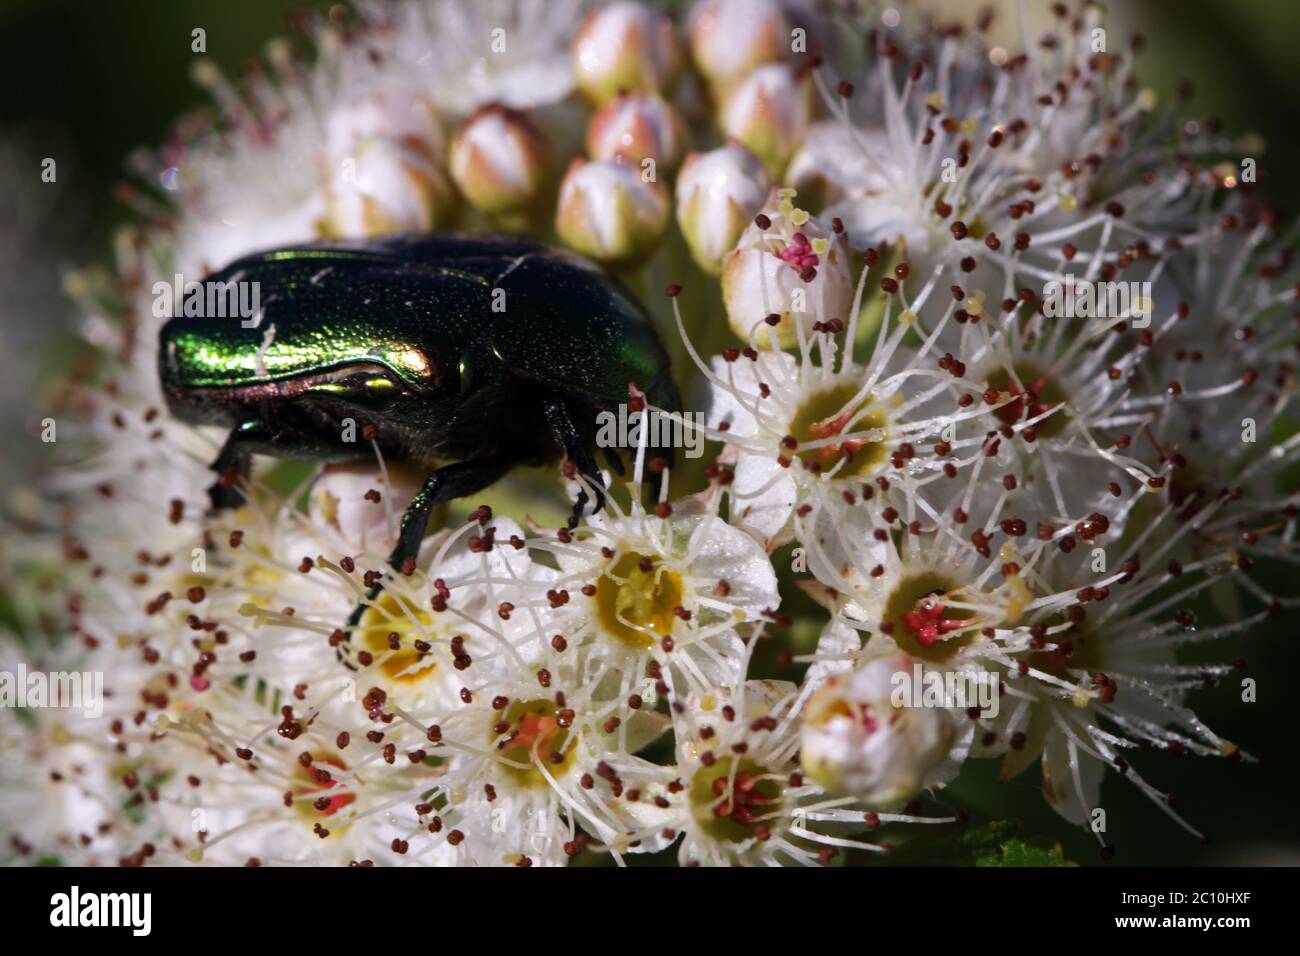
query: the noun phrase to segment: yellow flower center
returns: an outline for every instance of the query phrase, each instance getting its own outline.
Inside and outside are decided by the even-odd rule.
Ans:
[[[562,725],[563,715],[552,701],[541,699],[512,702],[502,717],[494,716],[490,738],[500,756],[511,763],[499,765],[522,787],[546,787],[548,783],[538,765],[544,765],[551,776],[559,778],[572,767],[576,753],[576,740],[571,738],[567,725]],[[523,767],[511,764],[529,765]]]
[[[950,607],[949,599],[960,599],[960,588],[955,582],[938,573],[927,571],[905,577],[888,597],[882,619],[893,627],[890,636],[909,655],[934,663],[945,662],[975,638],[978,629],[971,627],[963,628],[962,622],[970,621],[975,616],[972,610]]]
[[[759,827],[770,823],[765,818],[779,809],[783,794],[781,782],[751,760],[743,759],[737,763],[733,757],[720,757],[710,766],[700,768],[693,776],[690,787],[691,808],[697,824],[713,839],[730,842],[740,842],[758,836]]]
[[[1066,394],[1057,381],[1029,362],[1014,362],[1013,368],[1020,385],[1016,384],[1007,370],[998,367],[986,380],[988,386],[1002,393],[1000,400],[1013,399],[998,408],[994,413],[997,418],[1010,426],[1024,420],[1034,419],[1053,408],[1066,402]],[[1059,435],[1066,426],[1067,418],[1063,411],[1057,411],[1038,421],[1032,426],[1039,437],[1051,438]]]
[[[886,431],[888,418],[884,409],[871,403],[870,395],[857,397],[861,386],[845,382],[812,394],[802,403],[791,424],[791,434],[801,445],[848,433],[856,436],[875,430]],[[878,441],[854,436],[838,444],[830,443],[800,453],[799,457],[809,469],[816,472],[831,471],[842,461],[836,472],[837,477],[859,477],[874,472],[886,458],[887,446],[883,435]]]
[[[416,646],[418,642],[430,645],[434,639],[432,616],[409,602],[402,604],[388,591],[383,591],[365,612],[353,634],[353,639],[358,648],[369,652],[380,662],[378,669],[383,676],[396,685],[408,685],[415,684],[429,677],[436,666],[434,659],[427,650]]]
[[[599,621],[606,632],[633,649],[645,649],[653,646],[656,638],[671,635],[676,609],[682,606],[684,589],[681,575],[665,567],[656,560],[636,552],[630,552],[618,557],[597,581],[596,603]]]

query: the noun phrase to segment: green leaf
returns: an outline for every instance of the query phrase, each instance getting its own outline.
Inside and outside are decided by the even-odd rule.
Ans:
[[[1066,859],[1059,844],[1024,836],[1019,821],[995,821],[949,831],[940,839],[915,838],[900,847],[882,862],[898,865],[1003,867],[1057,867],[1078,865]]]

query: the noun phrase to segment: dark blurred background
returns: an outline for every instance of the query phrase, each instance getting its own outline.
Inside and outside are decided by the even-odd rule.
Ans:
[[[261,53],[268,38],[285,33],[293,10],[327,11],[331,4],[281,0],[0,0],[0,213],[0,427],[19,427],[30,411],[23,400],[57,369],[78,313],[60,293],[61,276],[72,266],[107,262],[114,227],[130,219],[129,211],[113,199],[113,186],[123,178],[123,158],[133,147],[162,141],[174,116],[205,101],[190,79],[192,29],[207,31],[207,54],[230,74]],[[1208,848],[1184,833],[1126,782],[1112,776],[1102,794],[1117,855],[1111,864],[1300,863],[1300,833],[1294,811],[1297,747],[1288,680],[1300,674],[1296,614],[1291,613],[1245,639],[1197,649],[1199,660],[1245,657],[1259,685],[1259,703],[1243,704],[1235,682],[1195,694],[1196,710],[1221,734],[1261,757],[1262,766],[1240,766],[1189,757],[1138,757],[1134,763],[1150,781],[1179,791],[1184,815],[1214,835]],[[1107,26],[1122,43],[1135,28],[1149,39],[1140,76],[1167,102],[1181,78],[1191,79],[1197,92],[1188,109],[1193,117],[1219,116],[1227,133],[1259,132],[1269,147],[1260,160],[1261,181],[1277,206],[1291,218],[1300,210],[1300,179],[1291,172],[1300,153],[1300,4],[1290,0],[1112,0]],[[1023,819],[1027,832],[1062,841],[1068,857],[1083,863],[1099,862],[1095,838],[1064,825],[1045,805],[1033,771],[1009,783],[996,783],[996,761],[968,766],[954,793],[980,816]],[[1277,594],[1296,595],[1294,570],[1264,571],[1266,584]],[[26,463],[0,459],[0,492],[8,493]],[[1001,3],[1001,43],[1014,46],[1014,4]],[[969,17],[981,3],[939,2],[945,13]],[[1028,4],[1035,28],[1048,22],[1045,2]],[[41,182],[41,161],[56,159],[57,181]]]

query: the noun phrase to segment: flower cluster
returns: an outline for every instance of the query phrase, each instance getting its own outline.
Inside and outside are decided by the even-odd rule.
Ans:
[[[14,634],[0,644],[7,666],[104,674],[103,714],[0,707],[0,858],[108,863],[542,865],[674,850],[681,864],[801,864],[866,859],[964,818],[943,791],[972,759],[998,758],[1004,780],[1036,767],[1047,801],[1107,847],[1099,786],[1106,772],[1128,779],[1190,833],[1150,751],[1252,759],[1197,718],[1189,699],[1247,667],[1182,663],[1180,647],[1246,632],[1287,605],[1248,573],[1257,560],[1296,561],[1296,497],[1281,482],[1300,452],[1283,419],[1295,393],[1296,279],[1272,215],[1254,194],[1251,147],[1157,104],[1095,5],[1061,13],[1052,31],[1015,56],[987,49],[983,31],[776,0],[699,0],[679,22],[646,2],[405,0],[310,21],[237,82],[199,61],[215,109],[184,119],[163,148],[133,158],[141,181],[123,192],[140,219],[117,240],[115,269],[76,274],[67,285],[85,313],[86,356],[48,398],[62,460],[38,499],[15,510],[3,550]],[[156,283],[209,274],[242,254],[285,243],[447,229],[531,234],[578,251],[625,280],[653,314],[696,418],[656,408],[708,444],[703,467],[639,452],[600,510],[566,526],[567,501],[586,491],[571,466],[516,473],[487,495],[437,510],[413,568],[386,565],[404,511],[421,487],[420,463],[385,459],[296,470],[261,458],[236,508],[212,511],[207,491],[222,434],[171,417],[158,383]]]

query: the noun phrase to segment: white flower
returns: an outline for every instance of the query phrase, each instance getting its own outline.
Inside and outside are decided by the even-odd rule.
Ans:
[[[47,481],[45,492],[85,502],[108,502],[111,507],[84,507],[63,531],[65,540],[82,542],[88,563],[123,570],[136,562],[140,548],[123,547],[122,542],[135,542],[152,553],[163,555],[194,542],[203,513],[209,506],[206,490],[215,477],[206,465],[219,446],[206,434],[166,416],[153,354],[148,363],[149,373],[142,373],[133,363],[144,364],[145,345],[116,327],[101,344],[114,348],[116,377],[99,386],[73,386],[67,399],[83,413],[58,418],[57,469]],[[145,323],[138,333],[148,334]]]
[[[1215,476],[1234,475],[1240,486],[1264,497],[1277,488],[1277,471],[1289,461],[1295,438],[1274,446],[1264,437],[1275,432],[1277,417],[1287,405],[1294,378],[1289,343],[1293,332],[1277,319],[1290,310],[1296,296],[1287,254],[1266,222],[1252,224],[1245,212],[1224,214],[1213,223],[1213,233],[1178,257],[1153,286],[1153,296],[1159,303],[1173,303],[1176,319],[1162,323],[1143,360],[1132,368],[1151,433],[1163,449],[1178,456],[1170,481],[1185,493],[1215,493],[1221,483]],[[1220,316],[1216,324],[1198,321],[1204,315]]]
[[[557,577],[555,571],[531,561],[519,527],[505,518],[477,519],[456,529],[438,532],[426,539],[423,558],[410,576],[387,571],[382,552],[311,553],[320,541],[290,542],[282,563],[294,571],[265,582],[266,598],[238,607],[239,617],[251,618],[260,662],[268,651],[267,666],[298,683],[379,686],[395,702],[405,707],[432,706],[454,700],[467,680],[487,680],[491,675],[515,673],[541,635],[563,626],[562,618],[547,608],[531,606],[537,592],[551,589]],[[254,537],[239,550],[256,560]]]
[[[944,823],[952,819],[871,811],[851,798],[834,796],[805,777],[794,758],[800,745],[798,707],[802,694],[792,683],[750,680],[737,689],[692,693],[673,708],[677,753],[676,763],[662,768],[629,758],[610,765],[612,783],[623,792],[635,791],[636,799],[625,804],[625,811],[636,824],[616,845],[654,851],[681,839],[677,857],[682,865],[811,865],[828,863],[842,847],[887,853],[892,846],[855,836],[886,823]],[[851,837],[823,832],[832,828]]]
[[[395,865],[405,862],[400,841],[411,832],[398,816],[408,792],[430,785],[438,769],[405,759],[391,780],[375,756],[382,748],[363,737],[364,724],[350,715],[359,705],[344,706],[335,695],[310,698],[258,680],[242,685],[220,684],[197,700],[180,702],[154,720],[149,747],[171,770],[161,794],[160,812],[168,819],[173,838],[161,847],[155,861],[167,865],[341,865],[365,862]]]
[[[367,11],[367,19],[379,24],[378,37],[383,55],[412,76],[426,89],[437,107],[451,117],[464,117],[493,102],[518,110],[546,107],[564,100],[575,88],[568,45],[578,29],[584,4],[579,0],[437,0],[431,3],[376,4]]]
[[[855,130],[844,123],[832,120],[813,124],[786,171],[786,180],[829,216],[840,218],[854,246],[860,248],[899,243],[909,256],[924,256],[946,247],[951,240],[942,221],[930,215],[926,192],[904,177],[908,169],[893,151],[883,132],[873,129]]]
[[[862,305],[868,271],[863,270],[854,300],[838,315],[814,300],[812,310],[797,323],[799,357],[774,350],[727,349],[708,366],[696,360],[711,384],[710,436],[727,443],[736,478],[729,490],[737,505],[732,518],[773,548],[789,540],[793,514],[825,510],[830,516],[859,505],[879,515],[886,508],[898,512],[897,494],[948,492],[942,483],[957,477],[959,466],[979,463],[985,455],[977,440],[962,454],[954,454],[957,428],[981,414],[947,371],[952,357],[935,358],[933,345],[956,313],[952,299],[933,330],[921,331],[917,313],[936,297],[937,273],[912,297],[905,286],[907,263],[899,263],[893,276],[880,280],[887,294],[874,304]],[[872,310],[883,310],[870,361],[861,364],[852,354]],[[778,345],[781,320],[767,331],[770,345]],[[906,339],[924,334],[921,348],[907,347]],[[885,523],[898,521],[896,512]],[[750,342],[762,342],[757,332]]]
[[[0,862],[7,865],[116,865],[157,835],[148,792],[155,782],[153,770],[134,747],[114,745],[126,738],[131,701],[110,696],[130,686],[109,673],[97,702],[103,713],[93,716],[95,679],[105,680],[101,662],[67,641],[59,650],[35,652],[30,643],[21,651],[13,633],[0,630],[0,672],[3,676],[5,701],[0,707],[0,797],[5,809],[0,818]],[[63,696],[60,675],[76,678],[82,698]],[[29,697],[38,682],[48,696],[42,701]]]
[[[217,105],[215,121],[185,121],[165,148],[132,161],[149,188],[123,191],[143,223],[118,235],[115,277],[79,272],[69,279],[93,356],[57,390],[58,466],[39,496],[18,495],[0,543],[6,610],[22,640],[0,628],[0,664],[101,670],[110,693],[101,719],[58,710],[0,711],[0,855],[7,861],[196,864],[560,865],[588,850],[621,865],[629,854],[675,851],[681,864],[824,864],[842,850],[882,853],[881,824],[940,822],[914,809],[974,759],[998,757],[1003,780],[1040,764],[1045,797],[1068,822],[1091,825],[1106,770],[1126,777],[1186,829],[1176,799],[1137,772],[1162,752],[1253,759],[1196,716],[1193,696],[1248,665],[1190,663],[1181,648],[1249,631],[1299,600],[1249,573],[1262,557],[1300,565],[1300,497],[1285,481],[1300,454],[1300,436],[1282,437],[1294,412],[1297,276],[1283,235],[1236,166],[1245,144],[1155,110],[1155,97],[1134,85],[1131,55],[1090,49],[1097,9],[1063,20],[1043,49],[991,60],[978,33],[903,31],[886,15],[865,51],[859,14],[840,10],[833,36],[792,0],[701,0],[684,25],[697,68],[674,90],[681,57],[674,17],[650,5],[546,0],[363,0],[358,21],[309,20],[310,59],[273,43],[265,70],[234,86],[204,60],[196,74]],[[716,276],[729,329],[667,286],[683,348],[705,380],[716,460],[676,471],[636,448],[633,481],[606,489],[605,509],[553,531],[527,516],[523,504],[561,498],[561,483],[521,469],[487,493],[492,507],[436,509],[416,560],[396,572],[386,562],[400,520],[431,461],[297,467],[263,459],[240,485],[242,506],[212,512],[210,465],[225,435],[168,416],[157,378],[158,283],[197,279],[249,251],[318,238],[446,229],[466,198],[465,225],[536,231],[551,214],[560,239],[618,275],[638,296],[671,279],[685,249],[664,239],[672,211],[666,174],[709,127],[729,143],[688,159],[676,184],[676,217],[693,258]],[[1140,308],[1060,314],[1057,292],[1135,282]],[[896,701],[900,675],[996,690],[995,710],[953,699]],[[771,554],[788,543],[793,583],[820,606],[784,602]],[[771,661],[809,665],[801,685],[755,678]],[[590,482],[568,466],[562,491],[590,502]],[[573,160],[551,211],[550,160]],[[653,505],[643,505],[645,468],[660,473]]]
[[[282,86],[263,80],[249,99],[244,99],[206,58],[197,62],[195,78],[222,103],[231,127],[220,134],[202,129],[177,137],[177,142],[149,164],[148,179],[167,175],[177,203],[173,233],[164,251],[160,276],[170,281],[173,271],[194,282],[249,251],[316,237],[328,215],[328,194],[319,172],[328,155],[327,135],[318,112],[300,106],[331,90],[335,60],[327,55],[319,72],[304,78],[285,53],[273,59]]]
[[[605,512],[588,517],[576,532],[564,529],[530,541],[532,548],[553,553],[561,572],[545,596],[552,606],[566,607],[571,617],[561,637],[572,652],[591,660],[586,670],[591,681],[616,680],[619,699],[635,693],[650,697],[655,682],[646,677],[662,670],[679,669],[689,687],[726,686],[740,679],[743,655],[736,629],[750,627],[773,614],[779,601],[775,574],[763,549],[748,535],[717,517],[717,498],[663,501],[648,513],[637,502],[628,513],[609,503]]]
[[[855,796],[873,807],[894,806],[934,781],[935,773],[945,760],[956,734],[953,720],[944,708],[922,706],[920,700],[900,706],[893,699],[899,677],[911,682],[915,661],[905,654],[876,659],[851,672],[830,675],[804,705],[800,759],[807,776],[832,792]]]
[[[1150,784],[1130,764],[1133,750],[1162,750],[1175,754],[1190,753],[1249,761],[1254,759],[1200,720],[1186,701],[1191,689],[1209,687],[1247,665],[1241,658],[1232,663],[1179,664],[1176,649],[1244,632],[1275,613],[1271,598],[1246,584],[1260,606],[1224,624],[1201,626],[1186,605],[1189,597],[1227,575],[1245,584],[1241,571],[1248,566],[1228,548],[1209,550],[1186,562],[1168,559],[1183,538],[1215,523],[1215,513],[1231,506],[1229,498],[1218,498],[1190,516],[1182,506],[1167,501],[1149,525],[1118,554],[1122,576],[1116,584],[1100,576],[1090,584],[1083,567],[1097,561],[1057,551],[1046,556],[1038,571],[1045,580],[1071,580],[1078,590],[1029,605],[1029,646],[1016,665],[1015,676],[1007,685],[1011,696],[996,731],[1012,740],[1003,767],[1004,779],[1022,771],[1041,750],[1044,756],[1044,794],[1066,819],[1086,825],[1098,803],[1097,785],[1106,767],[1120,772],[1190,832],[1198,832],[1172,809],[1176,801]]]
[[[613,834],[613,814],[592,784],[614,742],[602,728],[620,705],[615,703],[602,713],[581,687],[570,682],[567,669],[541,669],[536,673],[522,669],[513,677],[477,682],[454,703],[419,716],[419,724],[430,721],[429,727],[413,726],[410,716],[382,733],[404,751],[414,746],[441,766],[440,775],[427,790],[411,792],[424,832],[412,835],[410,854],[449,854],[455,863],[497,866],[563,865],[589,838],[578,839],[578,824],[598,838]]]
[[[729,324],[738,337],[761,348],[771,347],[774,341],[782,347],[789,347],[810,336],[816,321],[846,320],[853,293],[848,264],[848,251],[841,240],[830,229],[793,204],[793,190],[781,190],[769,196],[763,212],[742,233],[734,249],[723,258],[722,287]],[[768,334],[763,323],[771,324],[770,316],[778,317],[774,333]]]

